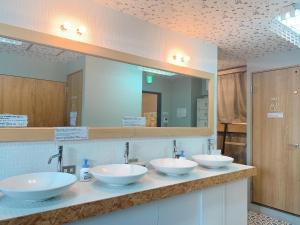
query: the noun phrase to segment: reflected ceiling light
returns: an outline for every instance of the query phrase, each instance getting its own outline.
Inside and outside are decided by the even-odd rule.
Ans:
[[[283,38],[300,48],[300,4],[293,4],[283,8],[278,16],[272,20],[271,25],[271,30]]]
[[[86,31],[86,27],[85,26],[81,26],[77,28],[77,34],[79,35],[83,35]]]
[[[155,74],[169,76],[173,76],[177,74],[171,72],[159,70],[157,69],[150,68],[139,66],[138,65],[138,69],[142,71],[151,73]]]
[[[22,41],[15,40],[7,38],[1,37],[0,38],[0,42],[2,43],[14,45],[22,45]]]

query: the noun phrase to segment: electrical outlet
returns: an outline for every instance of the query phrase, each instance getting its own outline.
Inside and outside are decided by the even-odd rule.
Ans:
[[[74,165],[71,165],[67,166],[63,166],[62,168],[64,173],[75,174],[76,172],[76,166]]]

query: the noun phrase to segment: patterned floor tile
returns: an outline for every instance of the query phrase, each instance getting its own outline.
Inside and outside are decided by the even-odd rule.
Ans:
[[[270,217],[266,215],[250,211],[249,210],[248,217],[248,225],[292,225],[292,224],[276,219]]]

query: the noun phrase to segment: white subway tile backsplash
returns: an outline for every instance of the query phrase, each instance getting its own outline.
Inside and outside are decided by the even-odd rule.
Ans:
[[[57,161],[55,158],[52,163],[48,165],[48,158],[52,155],[57,153],[58,145],[62,144],[64,147],[64,157],[63,161],[64,165],[76,165],[78,174],[83,159],[86,158],[90,160],[91,166],[112,163],[124,163],[124,158],[125,142],[130,142],[130,158],[137,158],[141,161],[150,161],[151,159],[165,157],[171,157],[173,149],[173,140],[176,139],[179,150],[185,150],[187,158],[194,154],[205,153],[207,150],[207,137],[190,137],[188,138],[158,138],[136,139],[120,139],[100,140],[73,142],[56,143],[54,142],[36,142],[14,143],[0,143],[0,179],[15,175],[26,173],[46,171],[56,171]]]

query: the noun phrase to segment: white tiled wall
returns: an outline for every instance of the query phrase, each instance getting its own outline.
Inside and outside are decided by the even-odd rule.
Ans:
[[[130,141],[130,158],[137,158],[141,161],[148,161],[155,158],[164,157],[172,157],[173,138],[156,138],[154,139],[124,139],[102,140],[75,142],[67,142],[63,143],[64,149],[64,165],[76,165],[77,173],[79,171],[82,159],[86,158],[91,161],[91,166],[110,163],[124,163],[124,158],[123,157],[125,146],[125,142]],[[56,171],[57,162],[55,158],[52,163],[48,166],[47,161],[50,156],[57,153],[57,146],[62,143],[48,142],[28,142],[24,143],[0,143],[0,179],[15,175],[33,172],[50,171]],[[188,138],[176,138],[178,148],[185,151],[187,158],[194,154],[205,153],[207,150],[207,137],[190,137]]]

